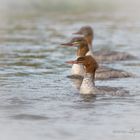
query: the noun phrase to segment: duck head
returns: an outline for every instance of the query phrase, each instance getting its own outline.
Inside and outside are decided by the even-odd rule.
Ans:
[[[73,34],[83,35],[86,40],[87,40],[88,44],[92,45],[92,41],[94,37],[94,33],[92,27],[88,26],[84,26],[80,28],[79,31],[78,31]]]
[[[77,58],[76,60],[72,61],[68,61],[65,63],[72,64],[82,64],[86,67],[85,68],[86,73],[94,74],[92,75],[95,76],[95,72],[98,67],[98,63],[96,61],[92,56],[88,55],[86,56]]]
[[[70,42],[61,44],[61,45],[68,46],[78,47],[77,52],[77,56],[85,56],[88,51],[89,51],[88,44],[85,38],[83,37],[76,37],[72,38],[72,40]]]

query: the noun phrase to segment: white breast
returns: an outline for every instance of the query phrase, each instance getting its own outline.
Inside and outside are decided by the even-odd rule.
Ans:
[[[96,94],[96,88],[94,82],[93,75],[91,74],[87,74],[89,73],[85,74],[83,81],[80,88],[80,93],[83,94]]]
[[[82,64],[73,64],[72,69],[71,71],[72,75],[77,75],[84,76],[85,72],[85,68],[84,67]],[[93,53],[92,46],[89,46],[89,50],[86,55],[90,55],[93,56]],[[78,56],[77,57],[78,59]]]
[[[93,58],[94,54],[93,56],[93,51],[92,46],[87,46],[89,47],[89,51],[86,53],[86,57],[87,55],[91,55]]]
[[[84,76],[85,70],[84,71],[84,66],[81,64],[73,64],[72,69],[71,71],[72,75],[77,75]]]
[[[86,53],[86,57],[87,55],[91,55],[93,57],[94,56],[92,51],[90,50]]]

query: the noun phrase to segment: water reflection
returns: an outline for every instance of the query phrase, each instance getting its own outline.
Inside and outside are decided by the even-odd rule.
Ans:
[[[16,115],[9,117],[16,120],[23,120],[36,121],[44,120],[48,120],[48,118],[44,116],[39,115],[27,114],[18,114],[20,115]]]
[[[96,96],[92,94],[88,95],[83,95],[81,94],[80,96],[83,100],[85,102],[92,102],[92,104],[95,100],[96,102]]]

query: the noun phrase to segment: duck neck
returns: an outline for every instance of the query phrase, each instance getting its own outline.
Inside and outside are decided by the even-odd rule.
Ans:
[[[88,81],[88,83],[93,83],[94,87],[95,86],[94,79],[94,74],[90,73],[86,73],[85,72],[83,81]]]
[[[90,42],[88,42],[88,47],[90,52],[93,53],[92,41]]]
[[[95,81],[94,83],[95,79],[95,74],[93,73],[85,73],[84,75],[84,79],[89,79],[89,81],[93,83],[95,86]]]
[[[96,63],[93,65],[89,65],[85,66],[86,72],[85,76],[88,75],[92,75],[94,81],[95,77],[95,72],[98,66],[98,64]]]
[[[95,89],[95,85],[94,81],[93,74],[89,73],[86,73],[84,76],[84,78],[81,85],[80,89],[80,93],[83,94],[93,94],[93,90]]]
[[[85,46],[79,46],[77,50],[77,57],[82,57],[86,55],[89,50],[89,49],[88,45],[87,47]]]
[[[92,41],[89,41],[88,44],[89,47],[92,48]]]
[[[88,43],[89,49],[91,48],[92,50],[92,43],[93,37],[92,36],[88,36],[87,38],[86,36],[86,39]]]
[[[93,77],[95,76],[91,73],[85,73],[84,77],[90,77],[94,79]]]

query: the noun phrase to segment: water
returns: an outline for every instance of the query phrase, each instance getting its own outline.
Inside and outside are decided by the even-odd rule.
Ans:
[[[90,25],[94,28],[95,32],[94,50],[106,49],[111,50],[125,51],[139,57],[140,51],[139,45],[140,43],[140,23],[137,12],[132,12],[128,10],[130,6],[129,4],[123,10],[123,6],[118,6],[110,0],[110,1],[103,6],[100,1],[89,1],[91,5],[85,6],[84,1],[74,2],[54,1],[42,1],[39,2],[35,1],[30,1],[30,4],[26,1],[22,3],[15,1],[3,4],[0,16],[1,20],[0,27],[0,109],[0,140],[60,140],[64,139],[83,140],[104,139],[121,140],[125,138],[129,140],[138,140],[140,137],[140,122],[139,118],[140,114],[140,91],[139,87],[140,79],[140,64],[139,60],[118,62],[106,64],[114,68],[126,70],[137,75],[136,78],[119,79],[104,81],[96,81],[96,85],[123,87],[130,92],[130,96],[121,97],[115,96],[102,96],[94,98],[87,98],[80,96],[73,86],[70,80],[66,77],[70,72],[70,67],[64,62],[73,58],[74,58],[75,49],[67,48],[58,45],[68,40],[73,35],[70,35],[84,25]],[[50,6],[47,4],[50,2]]]

